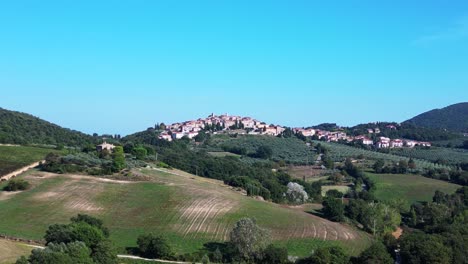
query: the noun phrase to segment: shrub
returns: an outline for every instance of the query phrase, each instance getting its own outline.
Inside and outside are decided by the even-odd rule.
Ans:
[[[30,184],[26,180],[20,179],[12,179],[8,181],[8,183],[4,188],[5,191],[12,191],[25,190],[29,188]]]

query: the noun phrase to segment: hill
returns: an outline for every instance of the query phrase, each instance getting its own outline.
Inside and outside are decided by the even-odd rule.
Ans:
[[[57,125],[25,113],[7,110],[0,107],[0,143],[6,144],[34,144],[53,145],[82,146],[94,139],[90,136],[80,132],[64,128]]]
[[[465,103],[460,103],[451,105],[441,109],[436,109],[423,113],[404,122],[424,127],[443,129],[446,129],[450,131],[468,133],[468,102],[463,102]]]
[[[298,207],[290,207],[262,201],[243,195],[217,180],[203,178],[180,171],[148,168],[140,170],[132,170],[133,174],[140,174],[146,181],[133,182],[77,175],[62,175],[33,171],[22,176],[32,184],[32,188],[27,191],[11,194],[0,192],[0,209],[2,216],[0,223],[0,233],[28,239],[41,239],[50,223],[66,223],[70,217],[80,212],[96,216],[104,220],[105,225],[110,228],[112,239],[124,252],[124,248],[135,246],[138,235],[151,232],[165,235],[176,249],[177,253],[193,252],[202,248],[204,243],[226,240],[231,229],[236,221],[245,216],[256,218],[259,225],[269,230],[275,243],[287,246],[291,255],[305,256],[318,246],[341,245],[351,254],[357,254],[369,245],[370,239],[368,235],[349,226],[329,221],[313,215]]]

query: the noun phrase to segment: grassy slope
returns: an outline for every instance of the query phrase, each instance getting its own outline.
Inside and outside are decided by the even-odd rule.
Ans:
[[[32,248],[25,245],[23,245],[19,243],[6,240],[0,239],[0,264],[10,264],[15,263],[17,258],[23,255],[29,255],[32,249]]]
[[[0,146],[0,175],[3,175],[30,164],[44,159],[47,154],[51,152],[58,152],[53,149],[42,148],[36,147],[14,146]]]
[[[143,172],[154,177],[154,182],[123,183],[106,182],[90,177],[57,176],[36,172],[26,176],[33,185],[32,189],[3,199],[0,205],[0,211],[5,216],[0,223],[0,233],[31,239],[41,239],[49,223],[66,223],[70,217],[78,213],[86,213],[100,217],[111,230],[113,240],[120,248],[135,246],[137,235],[150,232],[161,233],[168,237],[178,253],[192,252],[202,247],[204,242],[225,240],[230,229],[239,218],[247,216],[256,218],[261,226],[270,230],[276,242],[288,246],[291,255],[306,256],[316,247],[333,244],[343,245],[351,254],[357,254],[369,245],[370,239],[366,234],[316,217],[298,210],[291,209],[243,196],[227,188],[219,182],[182,173],[178,176],[147,169]],[[357,239],[340,241],[334,240],[323,241],[322,232],[328,229],[328,239],[333,239],[334,230],[338,230],[340,238],[343,231],[352,233]],[[311,234],[317,227],[318,239]]]
[[[376,182],[376,189],[375,194],[378,200],[389,200],[402,198],[408,201],[408,206],[412,203],[418,201],[431,201],[435,191],[438,190],[448,193],[452,193],[461,186],[443,181],[427,178],[419,175],[403,174],[378,174],[366,173],[370,178]]]

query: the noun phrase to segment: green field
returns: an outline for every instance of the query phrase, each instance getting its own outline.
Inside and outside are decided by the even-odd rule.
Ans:
[[[329,149],[330,153],[328,154],[331,159],[337,162],[343,161],[349,157],[356,158],[361,155],[366,159],[375,160],[381,159],[390,162],[399,162],[400,160],[404,160],[408,161],[410,158],[401,156],[373,151],[359,148],[337,143],[333,143],[320,141],[314,141],[314,144],[320,144],[328,149]],[[417,168],[435,169],[437,168],[452,169],[448,166],[434,163],[430,161],[416,158],[414,160],[416,164]]]
[[[57,150],[46,148],[33,147],[17,146],[0,146],[0,176],[16,170],[20,168],[39,161],[44,159],[47,154],[51,152],[57,152]]]
[[[350,254],[357,254],[369,245],[370,239],[368,235],[353,228],[326,220],[297,209],[257,200],[243,195],[233,190],[219,181],[198,177],[179,171],[174,170],[169,173],[158,171],[152,168],[139,172],[151,176],[152,182],[124,182],[87,176],[61,175],[33,171],[23,176],[33,185],[29,191],[11,194],[0,193],[0,210],[2,217],[0,224],[0,233],[30,239],[41,239],[48,225],[55,223],[67,223],[70,217],[80,212],[100,217],[111,230],[111,238],[123,252],[125,247],[135,246],[137,236],[144,233],[152,232],[164,234],[179,253],[193,252],[201,248],[204,243],[215,241],[225,241],[234,223],[242,217],[255,217],[261,226],[270,230],[273,240],[288,247],[291,255],[307,256],[313,249],[323,245],[336,244],[342,245]]]
[[[454,165],[461,163],[468,163],[468,150],[460,149],[456,149],[437,147],[432,147],[427,149],[423,148],[404,148],[392,149],[390,153],[397,155],[408,157],[427,160],[433,162],[443,162],[447,164]]]
[[[23,255],[29,255],[33,248],[23,244],[2,239],[0,239],[0,264],[12,264],[16,262],[17,258]]]
[[[346,194],[351,188],[349,186],[337,185],[325,185],[321,187],[321,192],[322,196],[326,196],[326,192],[330,190],[337,190],[344,194]]]
[[[377,199],[385,201],[393,200],[401,198],[407,201],[407,206],[414,202],[421,201],[432,201],[432,197],[437,189],[446,193],[452,193],[461,186],[443,181],[427,178],[419,175],[405,174],[380,174],[366,173],[376,184],[376,189],[375,194]]]
[[[280,138],[272,136],[246,135],[239,135],[236,137],[230,137],[226,135],[216,135],[211,138],[208,146],[205,146],[208,151],[221,151],[225,148],[233,148],[233,147],[245,149],[247,153],[253,153],[261,146],[269,146],[272,150],[272,160],[277,161],[283,160],[292,164],[309,164],[316,160],[316,154],[302,141],[296,138]]]

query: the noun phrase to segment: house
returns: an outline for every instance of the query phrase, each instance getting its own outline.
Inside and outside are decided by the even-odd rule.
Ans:
[[[373,134],[374,132],[374,130],[372,129],[367,129],[368,134]]]
[[[184,132],[173,132],[172,135],[172,139],[180,139],[186,135]]]
[[[172,141],[172,136],[166,133],[161,133],[163,134],[160,134],[158,138],[161,139],[169,141]]]
[[[379,128],[375,128],[374,131],[375,134],[379,134],[381,132]]]
[[[409,140],[405,140],[404,143],[405,146],[411,148],[415,147],[418,143],[417,141]]]
[[[112,144],[110,144],[105,141],[101,144],[96,146],[96,150],[100,152],[104,150],[111,151],[116,147]]]
[[[403,147],[403,140],[399,139],[395,139],[395,140],[390,141],[390,148],[399,148]]]
[[[356,140],[365,145],[371,145],[373,144],[373,140],[365,136],[361,135],[362,136],[356,136],[355,139]]]
[[[198,135],[198,132],[188,132],[190,133],[186,134],[187,135],[189,139],[191,139]]]
[[[431,143],[429,142],[418,142],[419,147],[420,146],[427,147],[431,147]]]
[[[386,141],[379,141],[376,143],[376,147],[379,148],[389,148],[390,146],[390,142]]]
[[[286,129],[280,126],[268,126],[263,129],[263,134],[269,135],[276,136],[282,133],[282,132]]]
[[[313,129],[294,128],[293,127],[293,132],[295,133],[299,133],[306,137],[310,137],[314,135],[315,135],[316,131]]]
[[[254,128],[255,124],[255,121],[250,118],[244,118],[242,119],[241,120],[242,125],[243,123],[244,128]]]
[[[372,145],[373,144],[373,140],[369,138],[366,138],[362,139],[362,144],[367,145]]]

